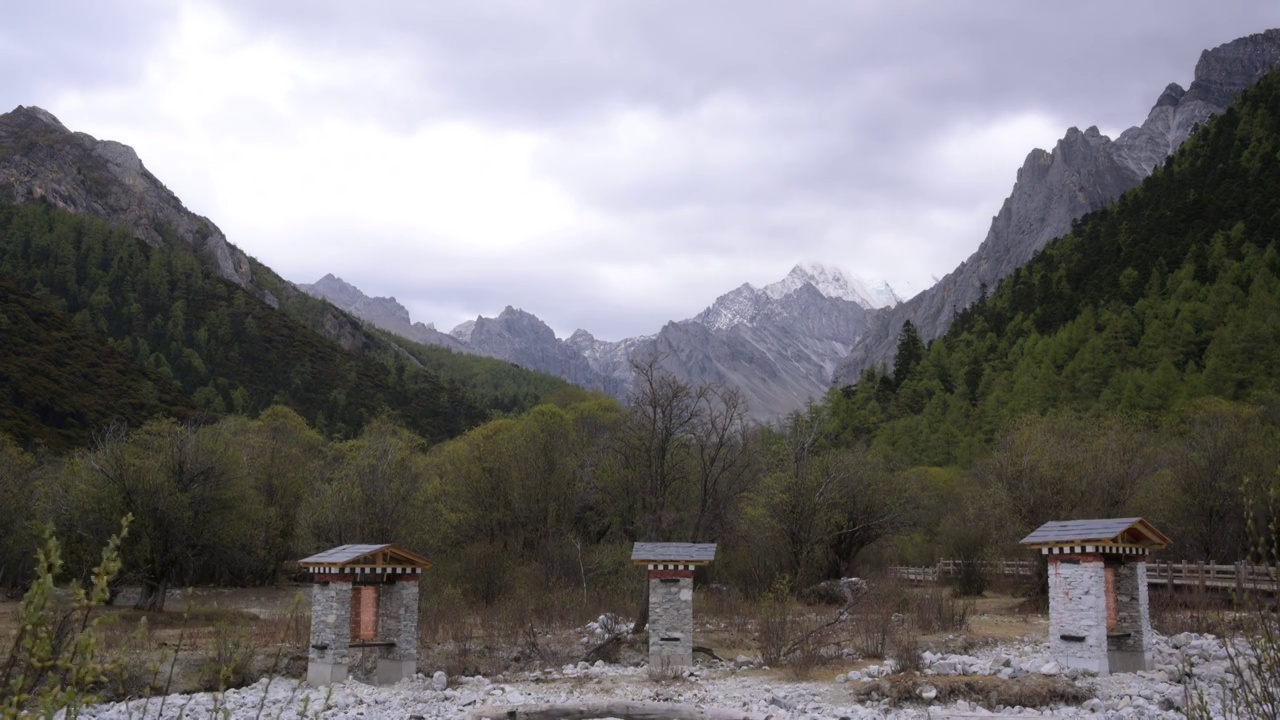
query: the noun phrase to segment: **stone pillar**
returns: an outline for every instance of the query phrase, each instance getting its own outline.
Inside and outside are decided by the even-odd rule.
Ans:
[[[310,642],[307,680],[310,685],[319,686],[343,682],[347,679],[351,623],[351,596],[352,586],[349,577],[316,582],[313,586],[312,597]]]
[[[417,627],[419,604],[419,585],[417,575],[393,575],[394,581],[379,587],[378,627],[380,640],[395,642],[394,646],[387,649],[378,660],[376,678],[378,685],[393,684],[402,679],[413,677],[417,671]]]
[[[1064,667],[1074,667],[1104,675],[1108,673],[1107,605],[1106,600],[1104,561],[1101,555],[1080,554],[1076,555],[1050,555],[1048,568],[1050,625],[1049,632],[1050,650],[1056,661]]]
[[[1151,637],[1148,595],[1148,586],[1145,560],[1126,558],[1115,565],[1115,600],[1117,612],[1117,621],[1108,638],[1108,652],[1109,668],[1111,672],[1135,672],[1152,669]]]
[[[693,665],[693,569],[686,565],[678,569],[659,569],[651,567],[649,574],[649,661],[652,668],[672,668]]]

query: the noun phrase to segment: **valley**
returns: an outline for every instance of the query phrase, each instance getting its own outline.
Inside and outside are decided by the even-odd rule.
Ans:
[[[1276,569],[1280,540],[1280,30],[1263,30],[1202,51],[1189,87],[1166,85],[1142,124],[1109,137],[1096,127],[1070,128],[1051,150],[1031,150],[981,244],[952,272],[912,297],[829,264],[803,260],[775,282],[736,285],[699,311],[620,340],[606,327],[564,332],[517,305],[440,330],[376,287],[356,288],[338,266],[309,285],[289,281],[183,203],[130,146],[72,130],[46,109],[22,105],[0,116],[0,585],[0,717],[44,711],[87,717],[272,716],[287,717],[527,717],[560,712],[792,718],[977,716],[1264,717],[1276,684],[1275,619],[1260,586],[1221,595],[1186,587],[1117,589],[1115,557],[1062,560],[1097,568],[1098,593],[1145,608],[1090,620],[1103,651],[1121,640],[1144,643],[1141,672],[1100,672],[1064,661],[1057,644],[1086,642],[1046,614],[1064,567],[1053,555],[1094,555],[1061,542],[1036,555],[1023,546],[1028,534],[1055,520],[1141,519],[1169,536],[1150,561]],[[421,595],[393,620],[379,619],[377,591],[323,605],[344,581],[298,560],[331,547],[393,544],[419,556]],[[385,688],[369,684],[392,641],[367,633],[353,645],[352,678],[309,689],[307,665],[339,642],[314,630],[363,633],[361,622],[417,631],[403,681]],[[678,668],[653,662],[648,642],[691,642],[654,629],[670,608],[640,592],[649,571],[696,614],[697,662]],[[714,562],[633,556],[635,543],[715,545]],[[960,568],[948,581],[906,584],[893,568],[931,566],[943,558]],[[1009,559],[1032,568],[1012,579],[986,570]],[[482,298],[502,308],[498,282]]]

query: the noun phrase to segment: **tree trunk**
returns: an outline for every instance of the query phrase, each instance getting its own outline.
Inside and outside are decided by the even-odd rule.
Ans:
[[[143,583],[138,601],[133,608],[140,610],[154,612],[163,612],[167,593],[167,581],[152,581],[148,580]]]
[[[685,704],[645,702],[613,701],[557,704],[494,706],[482,707],[470,712],[470,720],[482,720],[486,718],[509,720],[589,720],[601,718],[618,718],[622,720],[760,720],[761,716],[742,711],[713,708],[702,708]]]

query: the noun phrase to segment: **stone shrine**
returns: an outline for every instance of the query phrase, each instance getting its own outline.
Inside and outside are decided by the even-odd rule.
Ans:
[[[1091,671],[1103,676],[1115,672],[1134,672],[1151,669],[1151,639],[1146,562],[1149,552],[1168,547],[1169,539],[1141,517],[1047,522],[1020,542],[1048,557],[1049,616],[1049,640],[1051,653],[1060,665]]]
[[[708,564],[714,559],[716,548],[715,543],[656,543],[636,542],[633,547],[632,560],[634,564],[647,566],[649,615],[648,628],[650,666],[656,668],[672,668],[693,665],[693,576],[695,566]]]
[[[310,645],[307,680],[313,686],[341,683],[348,678],[352,649],[375,649],[378,653],[375,683],[392,684],[417,672],[417,634],[419,579],[422,570],[432,565],[426,558],[389,544],[341,545],[298,561],[300,568],[313,574]]]

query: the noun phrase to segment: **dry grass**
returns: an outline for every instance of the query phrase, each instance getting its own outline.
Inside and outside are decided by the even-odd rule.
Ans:
[[[102,653],[112,668],[96,691],[107,700],[229,687],[255,681],[262,672],[298,676],[305,667],[306,648],[309,638],[309,600],[298,596],[303,587],[284,589],[187,589],[170,600],[164,613],[140,612],[129,607],[107,606],[95,610],[109,618],[103,634]],[[0,601],[0,640],[11,636],[18,601]]]
[[[510,592],[488,606],[467,602],[460,588],[450,586],[424,589],[419,625],[420,667],[427,671],[442,669],[451,675],[495,675],[509,671],[553,667],[580,660],[599,640],[590,636],[588,644],[581,643],[583,625],[607,613],[626,615],[634,613],[640,596],[621,598],[615,593],[587,592],[585,600],[580,588],[541,588],[524,592]],[[614,651],[626,652],[624,644]]]
[[[1078,705],[1092,698],[1088,692],[1062,677],[1054,676],[1029,675],[1012,679],[984,676],[935,676],[927,677],[914,674],[899,674],[855,687],[854,696],[862,700],[888,699],[891,705],[922,703],[919,692],[926,684],[938,690],[935,702],[942,704],[963,700],[978,704],[991,711],[999,707],[1045,708],[1063,704]]]

